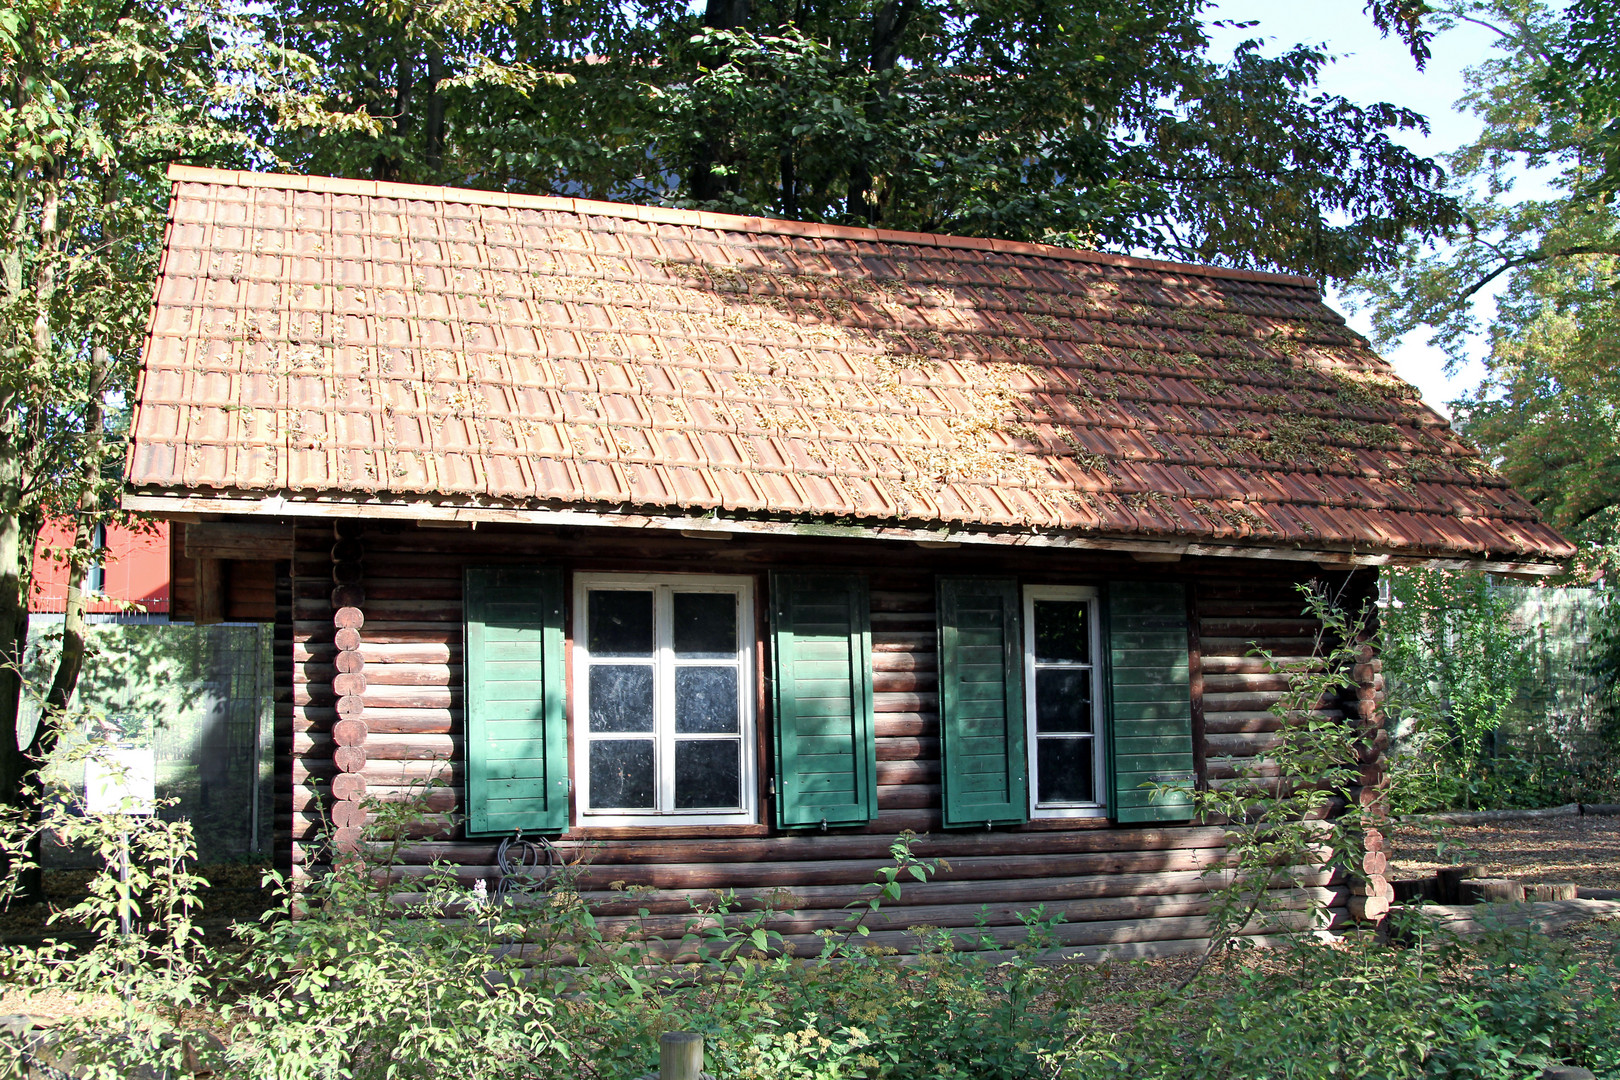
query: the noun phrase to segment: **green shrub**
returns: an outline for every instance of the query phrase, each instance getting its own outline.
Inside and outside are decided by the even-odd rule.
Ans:
[[[413,807],[386,807],[366,846],[286,893],[286,905],[226,944],[205,944],[194,928],[205,883],[189,871],[190,827],[156,818],[96,817],[53,799],[44,824],[98,850],[108,866],[93,878],[86,899],[61,917],[91,932],[85,945],[0,951],[0,977],[12,988],[78,993],[106,1007],[55,1028],[57,1045],[74,1049],[77,1076],[175,1075],[200,1050],[217,1076],[234,1080],[502,1080],[506,1078],[632,1080],[654,1067],[659,1032],[696,1029],[707,1037],[709,1069],[721,1080],[1114,1080],[1141,1078],[1504,1080],[1533,1077],[1548,1062],[1571,1062],[1620,1080],[1620,963],[1614,955],[1586,961],[1540,934],[1499,933],[1466,947],[1423,925],[1398,927],[1425,947],[1401,948],[1370,939],[1329,947],[1303,935],[1277,951],[1223,945],[1198,983],[1133,990],[1117,969],[1047,965],[1054,921],[1031,911],[1021,947],[994,951],[992,938],[917,929],[928,948],[904,960],[867,947],[863,919],[898,896],[902,879],[925,880],[938,867],[912,855],[909,836],[896,839],[892,861],[813,956],[786,956],[766,909],[742,910],[730,896],[691,913],[684,945],[697,961],[670,965],[638,930],[609,934],[581,901],[566,865],[541,886],[494,898],[467,887],[445,866],[402,880],[397,850]],[[22,1044],[0,1029],[0,1077],[22,1076]],[[1236,877],[1229,886],[1236,898],[1257,887]],[[128,844],[129,873],[116,872]]]

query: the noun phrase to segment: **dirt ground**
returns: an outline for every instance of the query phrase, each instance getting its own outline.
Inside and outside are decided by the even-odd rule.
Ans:
[[[1483,877],[1515,877],[1528,882],[1573,882],[1585,888],[1620,889],[1620,816],[1573,816],[1473,825],[1421,826],[1405,822],[1390,830],[1391,878],[1417,877],[1443,866],[1470,863],[1480,866]]]

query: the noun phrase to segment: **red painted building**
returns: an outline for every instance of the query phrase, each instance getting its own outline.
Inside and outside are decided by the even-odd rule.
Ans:
[[[98,528],[97,540],[103,556],[91,569],[87,585],[91,596],[86,611],[91,614],[168,615],[171,599],[170,526],[167,522],[146,523],[134,528],[115,524]],[[29,609],[34,614],[61,614],[65,607],[70,572],[63,555],[73,542],[72,523],[64,519],[47,522],[36,545]]]

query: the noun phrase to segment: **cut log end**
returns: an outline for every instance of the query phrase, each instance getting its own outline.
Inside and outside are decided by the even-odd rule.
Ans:
[[[1387,914],[1390,909],[1390,901],[1382,896],[1351,896],[1347,903],[1350,916],[1359,922],[1374,923],[1381,921]]]

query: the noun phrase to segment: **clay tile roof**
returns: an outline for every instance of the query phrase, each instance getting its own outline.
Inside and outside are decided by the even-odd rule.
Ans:
[[[914,526],[1186,539],[1302,549],[1547,563],[1574,551],[1322,302],[1307,278],[1158,262],[1050,247],[803,224],[557,198],[176,167],[174,200],[141,377],[127,475],[133,493],[364,502],[386,499],[511,507],[693,512]]]

